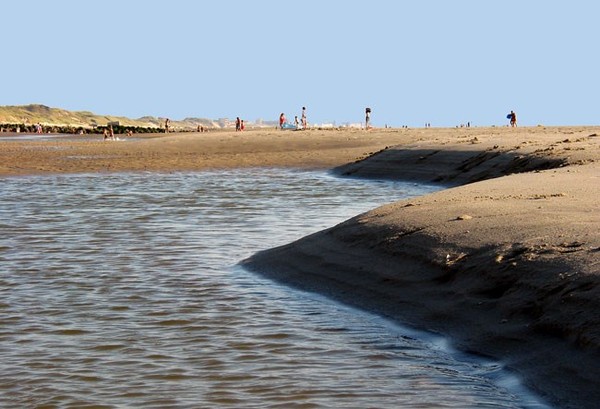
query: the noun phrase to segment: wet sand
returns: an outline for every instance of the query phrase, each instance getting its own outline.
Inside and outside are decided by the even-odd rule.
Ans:
[[[450,336],[461,349],[497,358],[520,375],[528,385],[559,407],[596,407],[600,399],[600,211],[600,136],[600,128],[589,127],[519,128],[402,129],[288,132],[272,130],[148,136],[139,139],[113,142],[94,139],[59,141],[0,141],[0,175],[127,171],[181,171],[231,167],[278,166],[329,169],[353,177],[390,178],[441,183],[450,188],[434,194],[389,204],[291,244],[262,252],[243,262],[245,266],[280,281],[329,296],[402,322]]]
[[[364,157],[391,144],[401,143],[408,139],[402,132],[375,132],[367,134],[358,130],[344,132],[338,131],[279,131],[273,129],[241,132],[223,131],[194,133],[134,135],[130,137],[119,135],[119,141],[104,141],[102,136],[70,136],[39,141],[29,139],[26,135],[16,136],[0,135],[5,137],[0,143],[0,175],[21,175],[55,173],[104,172],[125,171],[188,171],[237,167],[254,167],[258,166],[273,167],[330,168]]]

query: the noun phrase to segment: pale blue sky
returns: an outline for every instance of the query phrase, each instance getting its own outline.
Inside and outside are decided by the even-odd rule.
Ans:
[[[361,122],[367,105],[373,109],[372,121],[375,126],[421,126],[428,121],[434,126],[452,126],[469,121],[475,125],[505,125],[508,111],[516,110],[521,125],[588,125],[600,123],[598,53],[600,2],[577,0],[452,0],[311,0],[297,1],[235,0],[204,1],[182,0],[23,0],[3,2],[0,30],[3,39],[0,105],[43,104],[67,109],[133,117],[148,115],[181,119],[188,117],[236,117],[275,120],[282,111],[291,119],[306,105],[310,122]]]

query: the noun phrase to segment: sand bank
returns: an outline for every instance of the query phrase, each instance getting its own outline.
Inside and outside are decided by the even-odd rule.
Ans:
[[[501,359],[543,396],[563,407],[596,407],[600,399],[600,289],[599,187],[600,129],[587,127],[533,128],[495,128],[285,132],[273,130],[195,134],[154,135],[113,142],[87,137],[48,141],[0,140],[0,175],[128,171],[188,171],[219,168],[267,166],[271,167],[336,168],[337,173],[360,177],[392,178],[441,183],[453,187],[435,194],[390,204],[283,247],[262,252],[244,262],[246,266],[283,282],[321,293],[403,322],[451,336],[460,348]]]
[[[340,167],[336,171],[347,175],[441,182],[455,187],[423,197],[397,202],[360,215],[337,226],[287,245],[260,253],[244,262],[246,266],[273,278],[307,290],[320,292],[344,302],[379,313],[396,320],[450,336],[459,348],[497,358],[521,375],[525,382],[551,402],[561,407],[596,407],[600,399],[600,172],[600,141],[594,129],[534,129],[524,130],[457,131],[462,138],[449,139],[442,132],[417,142],[389,148],[365,160]]]
[[[238,167],[277,167],[328,168],[350,162],[379,150],[390,144],[400,144],[415,137],[404,132],[379,132],[367,133],[359,131],[291,131],[262,130],[238,132],[226,131],[222,132],[139,135],[131,137],[119,136],[120,141],[103,141],[102,136],[72,136],[39,140],[30,140],[25,135],[5,137],[0,141],[0,175],[23,175],[57,173],[144,171],[189,171]]]

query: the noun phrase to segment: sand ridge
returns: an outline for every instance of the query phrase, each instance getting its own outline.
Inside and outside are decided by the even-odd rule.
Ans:
[[[450,336],[461,349],[495,357],[520,374],[529,386],[560,407],[595,407],[600,399],[600,240],[600,169],[598,165],[600,139],[588,130],[566,135],[552,135],[535,129],[529,134],[522,130],[518,139],[505,132],[501,140],[479,135],[463,142],[442,144],[430,140],[388,148],[364,160],[339,167],[336,171],[345,175],[442,182],[454,187],[429,195],[386,205],[351,219],[339,225],[284,246],[262,252],[243,262],[247,267],[273,278],[306,290],[321,292],[341,301],[376,312],[396,320]]]

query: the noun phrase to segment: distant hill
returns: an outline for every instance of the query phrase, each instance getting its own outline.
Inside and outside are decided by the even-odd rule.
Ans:
[[[36,104],[19,106],[0,106],[0,124],[18,124],[31,125],[39,123],[45,126],[64,126],[80,128],[92,128],[96,126],[105,126],[110,122],[117,122],[122,126],[153,128],[159,128],[164,127],[165,118],[158,118],[150,116],[145,116],[137,119],[133,119],[125,117],[108,115],[100,115],[87,111],[70,111],[58,108],[52,108],[44,105]],[[174,129],[180,129],[184,130],[195,129],[199,126],[211,128],[220,128],[232,126],[230,121],[221,119],[217,121],[201,118],[186,118],[182,120],[176,120],[170,119],[170,126]]]

